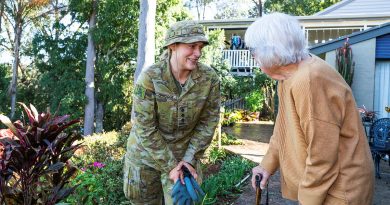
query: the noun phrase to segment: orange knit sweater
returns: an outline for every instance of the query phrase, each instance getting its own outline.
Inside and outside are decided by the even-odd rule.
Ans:
[[[283,197],[294,200],[298,200],[302,205],[319,205],[323,204],[336,205],[340,204],[363,205],[368,205],[372,203],[374,176],[374,169],[370,151],[367,140],[351,89],[340,75],[324,61],[313,55],[311,58],[300,63],[296,72],[289,79],[279,82],[278,88],[279,102],[279,110],[275,125],[273,136],[271,137],[269,149],[261,164],[268,172],[273,173],[279,168],[281,172],[281,184]]]

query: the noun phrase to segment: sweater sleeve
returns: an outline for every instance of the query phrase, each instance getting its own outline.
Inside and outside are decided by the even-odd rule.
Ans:
[[[299,183],[298,196],[299,202],[303,205],[322,205],[330,188],[335,181],[338,175],[339,131],[339,127],[336,125],[316,119],[311,119],[303,123],[302,122],[307,143],[308,142],[306,164],[304,173],[300,185]]]
[[[266,154],[260,164],[260,166],[264,168],[268,173],[273,174],[279,167],[279,149],[277,141],[277,135],[273,135],[270,139],[269,148]]]
[[[300,120],[300,124],[307,147],[306,150],[307,156],[305,160],[305,168],[298,189],[298,200],[303,205],[322,205],[327,196],[327,193],[338,177],[339,171],[339,160],[340,128],[345,114],[345,99],[346,95],[350,90],[341,77],[329,68],[321,70],[320,72],[314,71],[302,78],[298,79],[292,89],[292,96],[293,94],[295,108]],[[314,66],[309,69],[317,68]]]

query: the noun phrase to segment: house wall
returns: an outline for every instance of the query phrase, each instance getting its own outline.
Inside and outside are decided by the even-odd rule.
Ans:
[[[375,55],[376,39],[374,38],[369,40],[363,41],[359,43],[351,45],[352,50],[353,54],[353,59],[355,63],[355,69],[352,86],[352,90],[358,107],[364,105],[368,109],[373,111],[374,105],[374,90],[375,68]],[[326,53],[326,61],[335,68],[335,62],[336,54],[335,50]]]

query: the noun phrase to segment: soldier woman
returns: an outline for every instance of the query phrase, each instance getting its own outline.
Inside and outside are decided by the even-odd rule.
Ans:
[[[133,126],[127,144],[127,151],[125,156],[124,177],[124,191],[127,198],[134,204],[161,204],[164,195],[165,205],[172,204],[170,193],[173,183],[183,178],[183,174],[181,170],[182,166],[187,167],[195,178],[200,175],[199,160],[210,143],[219,120],[220,94],[218,77],[213,69],[199,62],[202,52],[202,48],[209,43],[202,26],[192,21],[182,21],[171,26],[166,34],[164,46],[166,54],[162,60],[143,71],[136,83],[133,98],[135,117]]]

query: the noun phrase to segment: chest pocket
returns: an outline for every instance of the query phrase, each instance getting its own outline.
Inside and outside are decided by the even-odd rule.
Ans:
[[[164,132],[171,133],[173,132],[174,124],[174,116],[176,109],[176,97],[172,96],[166,94],[156,93],[157,113],[157,118],[159,125],[160,130]]]

